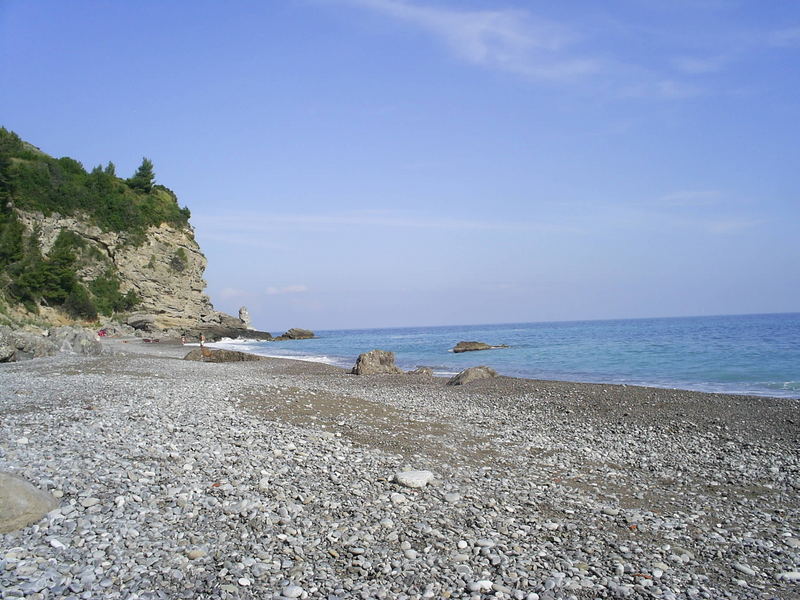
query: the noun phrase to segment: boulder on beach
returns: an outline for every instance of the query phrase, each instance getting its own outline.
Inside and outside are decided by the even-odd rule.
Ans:
[[[490,345],[482,342],[474,341],[459,341],[452,350],[454,353],[458,353],[503,348],[508,348],[508,345]]]
[[[395,473],[395,481],[402,486],[415,489],[423,488],[429,483],[434,480],[435,476],[431,471],[425,470],[406,471]]]
[[[429,367],[423,366],[419,366],[413,370],[406,372],[407,375],[419,376],[424,377],[433,377],[433,369]]]
[[[450,386],[463,385],[479,379],[484,379],[497,377],[497,372],[488,366],[476,366],[464,370],[450,379],[446,385]]]
[[[3,325],[0,329],[0,362],[16,362],[36,358],[41,358],[55,355],[59,353],[71,353],[85,355],[100,355],[103,350],[101,343],[96,340],[96,333],[82,328],[66,326],[53,328],[49,330],[34,328],[23,328],[15,331]]]
[[[351,373],[357,375],[386,374],[403,374],[403,371],[395,365],[395,357],[393,352],[380,350],[376,349],[359,355]]]
[[[236,351],[221,349],[212,349],[204,347],[198,347],[190,351],[183,359],[187,360],[218,363],[257,361],[263,360],[264,357],[252,354]]]
[[[0,533],[6,533],[20,529],[38,521],[46,514],[58,506],[57,500],[50,494],[37,488],[27,481],[8,473],[0,473]]]

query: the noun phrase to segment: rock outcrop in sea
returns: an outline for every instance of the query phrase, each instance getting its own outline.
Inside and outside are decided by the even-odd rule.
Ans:
[[[273,339],[276,341],[294,340],[309,339],[314,338],[315,336],[314,332],[310,330],[299,328],[291,328],[283,334]]]
[[[508,346],[503,344],[499,345],[490,345],[483,342],[473,341],[459,341],[452,350],[455,353],[461,353],[471,351],[477,351],[493,349],[508,348]]]

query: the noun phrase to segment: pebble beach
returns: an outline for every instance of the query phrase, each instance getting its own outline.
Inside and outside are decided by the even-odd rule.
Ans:
[[[101,357],[61,356],[0,366],[0,470],[22,478],[55,496],[59,506],[33,525],[0,535],[0,593],[3,599],[326,598],[592,599],[597,598],[800,598],[800,400],[715,394],[652,388],[498,378],[456,387],[445,386],[445,379],[406,375],[355,376],[330,365],[281,359],[219,364],[181,360],[189,349],[174,344],[108,339]]]

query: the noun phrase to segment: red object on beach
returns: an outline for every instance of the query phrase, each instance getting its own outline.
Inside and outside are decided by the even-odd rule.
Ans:
[[[106,329],[102,329],[98,331],[98,336],[101,337],[105,337],[109,334],[108,333]]]

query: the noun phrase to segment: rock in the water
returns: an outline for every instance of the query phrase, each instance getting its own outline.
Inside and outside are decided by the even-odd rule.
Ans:
[[[447,385],[450,386],[463,385],[479,379],[484,379],[497,377],[497,373],[492,368],[485,366],[476,366],[464,370],[455,376],[448,380]]]
[[[433,377],[433,370],[429,367],[424,366],[420,366],[406,373],[408,375],[412,375],[426,377]]]
[[[309,330],[298,328],[291,328],[283,334],[275,339],[276,341],[295,340],[306,339],[310,339],[315,337],[314,332]]]
[[[37,488],[28,482],[11,474],[0,472],[0,533],[7,533],[27,526],[39,520],[47,513],[57,507],[58,503],[50,494]]]
[[[403,372],[400,368],[395,365],[395,357],[393,352],[380,350],[375,349],[369,352],[360,354],[351,372],[353,374],[360,375],[383,374],[402,374]]]
[[[216,341],[223,338],[265,340],[273,340],[271,333],[250,329],[244,328],[239,320],[235,319],[236,326],[209,325],[187,330],[187,334],[192,337],[198,337],[202,333],[208,341]],[[234,317],[230,317],[224,321],[229,324],[235,322],[230,320]]]
[[[430,471],[424,470],[422,471],[408,471],[400,472],[395,475],[395,480],[401,485],[411,488],[420,488],[425,487],[428,483],[434,479],[434,474]]]
[[[188,360],[218,363],[235,362],[256,361],[264,360],[262,356],[236,351],[220,349],[212,349],[204,347],[200,348],[196,348],[189,352],[183,359]]]
[[[241,306],[238,313],[241,322],[244,327],[248,329],[253,329],[250,315],[248,310],[245,306]]]
[[[476,351],[501,348],[507,348],[507,345],[490,345],[482,342],[472,341],[459,341],[452,350],[455,353],[459,353],[471,351]]]

